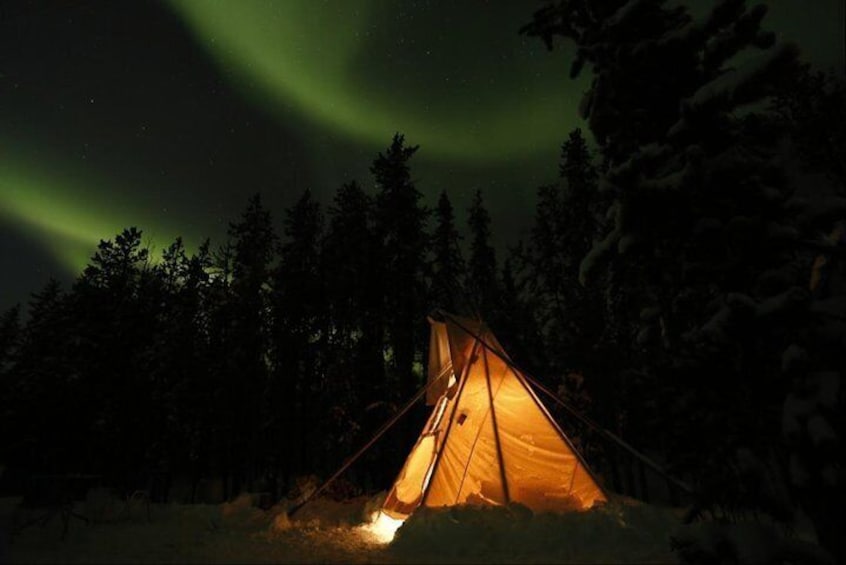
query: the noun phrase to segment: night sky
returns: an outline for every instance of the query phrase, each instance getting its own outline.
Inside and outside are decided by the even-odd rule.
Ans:
[[[470,197],[478,187],[484,191],[499,249],[515,242],[530,224],[536,187],[555,178],[559,146],[572,128],[582,125],[576,110],[590,73],[573,82],[566,77],[571,55],[566,47],[549,54],[538,39],[522,37],[516,32],[542,3],[511,0],[173,0],[169,2],[117,2],[110,0],[2,0],[0,12],[0,310],[24,300],[52,275],[68,282],[84,266],[98,242],[133,224],[144,230],[156,253],[181,234],[192,247],[206,236],[221,244],[228,222],[236,218],[252,193],[261,192],[281,227],[282,211],[307,187],[325,204],[340,184],[355,179],[370,189],[369,164],[397,130],[422,148],[412,160],[412,172],[429,205],[447,188],[462,224]],[[842,68],[842,0],[778,0],[764,25],[799,43],[806,57],[822,68]]]

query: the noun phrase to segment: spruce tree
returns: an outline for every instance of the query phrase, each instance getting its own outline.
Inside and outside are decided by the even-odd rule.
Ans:
[[[426,230],[429,212],[421,203],[422,197],[411,176],[409,161],[418,150],[418,146],[406,146],[404,136],[397,132],[386,150],[378,154],[370,169],[376,184],[374,223],[375,235],[379,245],[379,261],[374,274],[382,280],[381,319],[385,340],[380,349],[384,356],[385,380],[381,402],[373,403],[372,420],[384,420],[394,410],[412,396],[424,382],[423,361],[428,328],[425,319],[427,302],[427,259],[430,237]],[[383,466],[394,467],[402,464],[401,454],[413,440],[424,417],[422,407],[418,407],[398,425],[397,432],[389,437],[376,454],[382,462],[382,476],[373,477],[379,485],[391,480],[391,475]],[[388,410],[378,410],[379,405]]]
[[[69,451],[77,445],[72,431],[80,432],[90,422],[84,421],[83,427],[71,422],[57,430],[52,423],[70,415],[67,403],[80,399],[79,391],[74,391],[70,386],[72,370],[65,361],[71,338],[67,298],[58,281],[51,278],[41,290],[32,294],[28,304],[29,316],[27,322],[18,332],[18,348],[15,364],[4,381],[4,428],[4,456],[29,470],[36,472],[77,462],[78,455]],[[62,461],[63,455],[68,461]]]
[[[581,106],[602,153],[600,189],[610,196],[610,226],[580,264],[580,281],[587,285],[600,285],[606,296],[607,326],[613,330],[627,370],[621,373],[619,413],[625,417],[625,434],[635,442],[663,451],[679,472],[689,473],[710,505],[730,507],[747,495],[734,489],[743,483],[719,461],[738,461],[745,449],[771,464],[770,452],[780,449],[778,413],[787,384],[779,380],[781,351],[789,342],[796,314],[808,298],[793,261],[799,236],[792,190],[780,165],[778,140],[785,132],[760,112],[782,78],[795,70],[796,48],[760,28],[767,7],[748,8],[742,0],[720,2],[701,20],[695,22],[684,7],[645,2],[563,0],[546,5],[523,31],[543,37],[550,45],[555,35],[573,39],[578,48],[571,75],[590,63],[595,78]],[[751,56],[739,67],[731,59],[743,50]],[[702,461],[703,450],[712,455],[711,461]]]
[[[362,417],[367,406],[381,398],[384,376],[383,358],[381,354],[384,337],[381,319],[381,281],[377,275],[378,244],[373,231],[373,199],[353,180],[338,189],[328,210],[327,230],[321,246],[321,262],[326,291],[326,305],[329,324],[324,364],[328,386],[327,394],[331,395],[331,428],[323,439],[342,452],[351,453],[353,448],[362,441]]]
[[[602,325],[602,317],[597,298],[592,288],[582,288],[578,281],[578,266],[588,252],[600,225],[596,210],[602,199],[597,190],[597,174],[585,140],[580,130],[576,128],[562,147],[559,182],[539,188],[535,219],[530,238],[531,288],[537,299],[537,314],[547,347],[559,352],[559,361],[548,368],[551,373],[561,375],[573,370],[585,371],[592,361],[593,351],[597,344]]]
[[[4,375],[13,361],[20,336],[20,305],[18,304],[3,312],[0,316],[0,376]]]
[[[262,412],[261,407],[268,375],[266,352],[269,340],[268,292],[277,240],[269,211],[265,209],[260,197],[257,193],[249,201],[239,220],[230,224],[228,232],[232,242],[231,283],[231,330],[227,351],[229,359],[226,365],[224,394],[228,397],[231,408],[227,412],[226,446],[230,454],[227,470],[232,480],[230,485],[232,493],[237,493],[257,472],[259,453],[259,434]]]
[[[211,373],[209,346],[207,336],[207,314],[205,307],[210,283],[209,270],[212,264],[208,240],[201,244],[196,254],[188,255],[182,240],[178,239],[162,252],[162,261],[153,269],[159,283],[162,307],[152,350],[148,357],[149,369],[154,389],[153,407],[156,417],[148,423],[153,432],[153,443],[149,448],[158,473],[175,467],[196,476],[203,472],[208,462],[208,436],[213,426],[211,412],[213,400],[209,377]],[[150,494],[164,500],[167,492],[158,492]]]
[[[388,397],[395,400],[410,398],[422,383],[422,369],[415,369],[415,360],[422,360],[425,335],[425,310],[426,304],[425,271],[428,242],[426,227],[429,212],[421,203],[422,195],[417,189],[411,177],[409,163],[419,146],[406,146],[404,136],[396,134],[386,152],[378,154],[370,169],[376,181],[376,233],[381,243],[380,271],[384,281],[384,310],[387,333],[389,378]]]
[[[788,393],[782,408],[782,430],[787,449],[790,484],[803,509],[814,523],[820,542],[842,561],[846,552],[838,527],[843,521],[843,482],[836,470],[846,428],[843,417],[842,394],[838,395],[846,369],[840,352],[846,344],[846,324],[844,320],[846,297],[846,177],[841,156],[846,148],[846,128],[843,117],[846,94],[846,80],[816,72],[804,65],[796,80],[786,82],[773,104],[778,121],[788,128],[790,155],[798,164],[799,189],[791,204],[800,212],[799,223],[803,234],[802,249],[795,259],[797,270],[804,274],[811,297],[793,321],[796,330],[781,357],[782,376],[788,384]]]
[[[323,237],[323,217],[319,204],[307,189],[286,213],[284,223],[284,240],[279,249],[280,261],[274,276],[273,296],[274,310],[274,337],[277,345],[273,379],[274,398],[284,415],[284,433],[289,437],[288,448],[298,454],[299,464],[310,470],[320,463],[325,451],[314,447],[320,445],[320,434],[324,433],[326,384],[323,371],[321,355],[327,339],[325,289],[320,260],[320,244]]]
[[[471,306],[467,304],[466,292],[464,288],[465,266],[460,247],[461,238],[455,225],[453,208],[446,191],[442,191],[435,211],[436,225],[432,240],[432,249],[433,257],[431,273],[430,300],[433,308],[441,308],[449,312],[458,313],[467,313]]]
[[[20,316],[20,305],[18,304],[3,313],[0,317],[0,420],[6,424],[0,430],[0,457],[5,461],[14,461],[19,454],[13,452],[15,440],[13,436],[21,431],[17,426],[17,415],[23,403],[18,396],[18,382],[14,371],[21,337]]]
[[[477,190],[468,211],[468,224],[471,238],[470,245],[470,255],[468,263],[468,289],[471,300],[478,314],[494,323],[493,318],[497,318],[499,314],[499,282],[496,255],[491,243],[491,219],[484,205],[481,189]]]
[[[75,380],[78,390],[90,392],[76,404],[79,411],[89,415],[90,442],[96,447],[85,451],[95,458],[86,464],[98,469],[125,488],[138,487],[137,482],[150,464],[147,447],[153,439],[145,421],[154,414],[153,391],[147,361],[158,327],[160,303],[156,280],[152,269],[149,249],[143,242],[141,230],[133,227],[121,231],[113,240],[101,241],[89,264],[75,283],[69,297],[69,306],[79,346],[72,349],[69,364],[78,375]],[[78,437],[80,442],[86,435],[83,431]],[[106,458],[107,453],[116,454]]]

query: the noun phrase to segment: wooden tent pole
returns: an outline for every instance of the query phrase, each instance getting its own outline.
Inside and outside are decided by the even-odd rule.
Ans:
[[[321,493],[342,474],[385,433],[419,400],[423,397],[432,385],[441,379],[434,379],[425,385],[413,396],[411,400],[407,403],[377,431],[371,439],[365,444],[353,455],[328,479],[301,502],[291,508],[287,512],[288,517],[291,517],[305,505]]]
[[[483,359],[487,386],[489,403],[489,407],[491,415],[500,472],[500,476],[502,484],[504,497],[506,504],[511,503],[510,494],[505,469],[504,461],[499,433],[499,431],[494,404],[494,396],[491,383],[489,367],[486,352],[483,355]]]
[[[510,367],[519,373],[528,381],[551,398],[558,404],[583,423],[617,444],[652,469],[666,480],[674,484],[688,494],[694,494],[693,489],[685,483],[672,476],[656,463],[638,451],[619,437],[582,414],[561,399],[554,393],[536,380],[529,374],[515,364],[507,357],[492,347],[479,336],[464,326],[452,316],[444,311],[440,313],[449,319],[466,333],[478,340],[481,345],[498,357]]]

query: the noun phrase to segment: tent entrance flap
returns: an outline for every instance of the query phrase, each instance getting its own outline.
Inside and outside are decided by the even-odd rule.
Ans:
[[[435,405],[438,400],[455,381],[453,365],[451,360],[446,325],[430,319],[432,326],[429,343],[429,354],[427,380],[431,385],[427,392],[426,399],[427,405]]]
[[[428,488],[439,452],[442,447],[447,416],[455,402],[450,399],[450,393],[448,389],[438,401],[423,430],[407,459],[383,505],[383,511],[393,518],[404,519],[420,505]]]
[[[439,401],[424,429],[423,433],[412,450],[395,484],[395,495],[398,503],[404,507],[411,506],[416,507],[420,502],[429,482],[437,453],[437,437],[440,431],[440,426],[449,401],[445,394]]]

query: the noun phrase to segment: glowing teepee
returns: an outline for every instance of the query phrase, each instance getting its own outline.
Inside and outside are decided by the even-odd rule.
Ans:
[[[509,363],[507,355],[488,328],[480,323],[445,314],[443,322],[430,319],[431,326],[427,402],[435,407],[384,503],[382,513],[395,520],[404,520],[420,506],[439,507],[463,504],[501,505],[511,502],[521,503],[535,511],[559,511],[587,508],[607,498],[585,463],[566,436],[551,418],[520,372]]]

